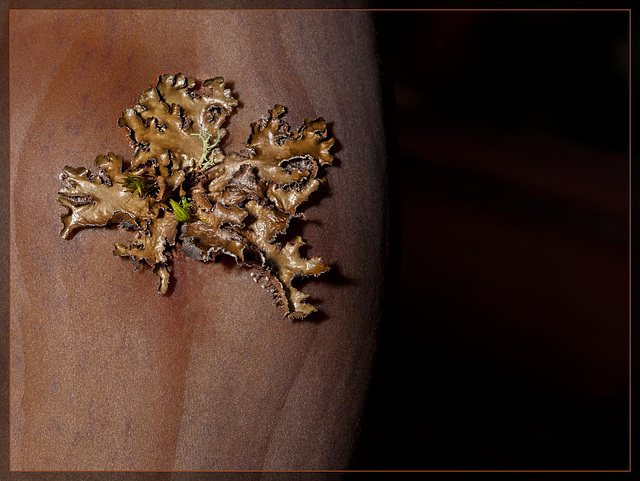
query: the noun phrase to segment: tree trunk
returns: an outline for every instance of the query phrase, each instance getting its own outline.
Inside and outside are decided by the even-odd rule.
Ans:
[[[368,382],[379,319],[385,245],[385,158],[374,37],[369,14],[361,12],[139,11],[24,11],[10,12],[11,153],[11,468],[23,470],[235,470],[342,469],[347,468]],[[307,257],[320,255],[333,271],[303,284],[320,311],[300,323],[287,320],[266,291],[233,262],[202,263],[181,255],[175,260],[170,295],[156,295],[157,279],[149,272],[134,272],[131,262],[112,255],[114,241],[127,242],[131,233],[110,229],[86,229],[68,241],[60,238],[62,208],[55,199],[64,165],[93,167],[94,156],[112,151],[131,161],[132,153],[125,130],[117,127],[117,119],[160,74],[181,72],[201,80],[222,75],[242,105],[226,124],[225,150],[238,150],[249,136],[249,126],[277,103],[289,107],[288,121],[294,129],[307,117],[324,117],[337,141],[335,166],[326,169],[327,184],[303,209],[309,220],[296,226],[308,243]]]

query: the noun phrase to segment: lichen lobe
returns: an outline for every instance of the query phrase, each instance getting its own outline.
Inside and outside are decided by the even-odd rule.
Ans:
[[[305,260],[298,251],[305,242],[299,237],[287,242],[278,242],[279,235],[286,233],[293,218],[306,218],[299,211],[300,207],[321,184],[320,169],[334,161],[330,151],[334,143],[323,119],[308,120],[294,133],[282,118],[287,109],[277,104],[267,115],[251,126],[251,134],[242,152],[225,153],[221,148],[226,132],[222,125],[238,103],[220,77],[205,81],[197,92],[195,79],[179,74],[160,76],[156,86],[145,90],[134,107],[124,111],[117,124],[128,130],[134,151],[133,158],[128,165],[114,153],[96,158],[98,173],[92,174],[88,169],[65,167],[61,178],[68,182],[58,193],[58,201],[68,209],[62,216],[63,226],[62,237],[68,239],[80,228],[116,225],[135,231],[130,245],[115,243],[114,254],[151,266],[160,279],[159,293],[166,294],[168,290],[171,266],[178,244],[187,256],[204,262],[215,260],[222,254],[233,257],[238,265],[255,269],[256,279],[266,280],[263,286],[273,293],[275,303],[282,306],[289,318],[300,319],[317,310],[305,300],[309,297],[291,285],[297,277],[317,276],[330,269],[317,257]]]

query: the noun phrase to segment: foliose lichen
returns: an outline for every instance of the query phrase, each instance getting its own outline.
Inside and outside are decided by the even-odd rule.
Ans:
[[[58,192],[58,201],[68,209],[62,216],[63,227],[61,235],[66,240],[81,228],[116,225],[135,232],[129,245],[115,244],[114,254],[151,266],[160,279],[159,294],[166,294],[169,285],[171,265],[179,249],[192,258],[206,262],[225,254],[234,258],[238,265],[254,269],[254,278],[266,280],[264,286],[272,292],[275,302],[284,308],[289,318],[300,319],[315,311],[315,307],[304,301],[308,296],[291,285],[296,277],[317,276],[330,269],[317,257],[305,259],[298,252],[304,241],[299,237],[284,243],[277,241],[287,230],[293,218],[306,218],[298,209],[320,185],[319,169],[332,163],[333,157],[330,152],[335,140],[328,136],[325,121],[307,119],[295,133],[282,118],[286,108],[277,104],[267,115],[251,126],[251,134],[242,151],[226,153],[220,148],[227,132],[222,126],[238,104],[221,77],[205,80],[197,93],[195,79],[181,75],[160,75],[156,86],[145,90],[134,107],[124,111],[117,124],[129,130],[134,154],[130,163],[113,153],[97,156],[95,174],[84,168],[65,167],[61,177],[68,184]]]

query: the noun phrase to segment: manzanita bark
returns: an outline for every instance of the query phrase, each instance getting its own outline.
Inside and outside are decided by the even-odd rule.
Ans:
[[[286,108],[277,104],[264,118],[252,125],[252,132],[242,151],[225,154],[220,146],[227,132],[221,127],[238,103],[220,77],[207,80],[201,84],[206,93],[195,92],[196,80],[181,74],[165,75],[161,75],[156,86],[144,91],[133,108],[125,110],[119,120],[119,125],[129,130],[134,152],[133,160],[129,164],[113,153],[97,156],[96,163],[99,171],[95,174],[84,168],[65,167],[61,177],[69,184],[58,191],[58,201],[68,208],[63,217],[62,237],[68,239],[80,228],[115,225],[135,231],[130,245],[115,244],[114,254],[150,265],[160,278],[159,294],[167,294],[172,259],[179,245],[187,256],[207,262],[223,254],[232,256],[239,265],[256,269],[278,304],[283,306],[289,318],[300,319],[315,311],[315,307],[304,301],[308,296],[291,285],[296,277],[317,276],[330,269],[317,257],[306,259],[300,256],[299,249],[304,243],[300,237],[282,244],[277,238],[286,232],[292,219],[306,217],[297,210],[320,185],[319,170],[334,160],[330,152],[335,140],[328,136],[325,121],[307,119],[297,131],[291,132],[288,124],[282,120]]]

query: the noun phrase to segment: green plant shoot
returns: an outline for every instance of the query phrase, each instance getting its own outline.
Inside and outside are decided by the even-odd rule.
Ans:
[[[155,183],[143,176],[127,173],[125,178],[121,183],[128,191],[135,195],[136,194],[143,197],[149,194],[153,191],[155,187]]]
[[[169,199],[172,208],[176,219],[180,222],[185,222],[190,221],[191,217],[189,213],[189,208],[193,206],[187,200],[185,196],[181,196],[180,203],[172,199]]]

